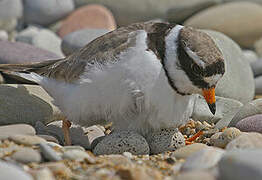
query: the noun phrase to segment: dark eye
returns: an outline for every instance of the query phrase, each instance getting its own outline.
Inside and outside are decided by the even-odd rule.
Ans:
[[[192,64],[192,70],[195,74],[199,74],[200,76],[201,72],[201,68],[196,64]]]

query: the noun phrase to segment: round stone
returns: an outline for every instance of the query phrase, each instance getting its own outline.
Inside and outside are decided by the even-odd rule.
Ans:
[[[247,150],[229,151],[222,157],[222,158],[218,164],[219,170],[219,174],[220,178],[218,179],[229,180],[235,179],[242,180],[250,179],[255,180],[260,180],[262,177],[262,150],[260,149],[245,149]]]
[[[31,24],[37,24],[45,26],[50,24],[53,23],[69,14],[74,8],[74,4],[72,0],[54,0],[56,1],[50,0],[44,0],[46,1],[38,0],[24,0],[24,19],[26,23]]]
[[[25,123],[28,124],[35,125],[36,121],[40,121],[44,123],[47,123],[53,120],[61,119],[61,111],[57,107],[53,105],[53,98],[50,97],[44,89],[37,85],[9,84],[11,85],[0,85],[0,115],[1,113],[0,121],[0,125]],[[25,134],[33,135],[34,131],[30,128],[26,128],[28,133]],[[14,129],[10,132],[19,131],[19,135],[25,128],[21,128],[21,130]]]
[[[218,31],[224,33],[230,37],[242,46],[248,48],[253,47],[254,42],[258,40],[262,35],[262,31],[259,30],[262,28],[262,21],[259,20],[262,15],[262,6],[258,4],[250,2],[233,2],[231,3],[227,3],[212,7],[200,12],[188,19],[185,23],[185,25],[194,27],[202,29],[210,29]],[[247,26],[243,26],[243,24],[250,24]],[[249,23],[251,22],[258,22],[256,23]]]
[[[239,136],[233,140],[229,143],[227,144],[226,149],[226,150],[243,149],[262,149],[262,135],[259,133],[252,132],[250,133],[243,133]]]
[[[71,150],[69,150],[65,152],[64,151],[63,157],[64,159],[68,159],[78,161],[82,161],[86,159],[89,163],[94,163],[95,161],[95,159],[89,155],[89,154],[84,151],[75,149]]]
[[[204,144],[200,143],[193,143],[195,144],[188,145],[179,149],[178,148],[175,152],[174,150],[173,156],[174,154],[175,158],[180,159],[185,159],[194,153],[203,149],[208,148],[208,146]]]
[[[20,168],[14,165],[0,160],[0,169],[1,179],[6,180],[10,179],[11,180],[17,180],[15,179],[24,180],[33,180],[32,176],[24,171]]]
[[[0,52],[0,63],[5,64],[27,63],[33,62],[37,62],[46,60],[57,59],[60,57],[53,53],[24,43],[18,42],[0,41],[0,47],[1,45]]]
[[[47,144],[45,143],[40,143],[39,145],[41,152],[42,153],[44,158],[49,161],[59,161],[63,159]]]
[[[8,33],[6,31],[2,30],[0,30],[0,41],[7,41],[8,39]]]
[[[253,116],[247,117],[239,121],[236,125],[236,127],[242,131],[247,132],[257,132],[262,133],[262,114],[257,114],[259,115],[255,115]]]
[[[116,131],[106,136],[94,147],[93,152],[93,153],[97,155],[110,154],[121,154],[125,152],[130,152],[135,155],[148,154],[149,154],[149,148],[148,144],[145,139],[145,138],[138,134],[132,131]]]
[[[86,28],[105,29],[112,30],[116,29],[116,24],[113,16],[111,12],[106,8],[100,5],[88,5],[78,9],[71,14],[63,21],[59,31],[58,30],[59,37],[63,37],[68,34],[75,31]]]
[[[227,144],[233,140],[234,139],[241,135],[241,131],[239,129],[232,127],[234,128],[228,128],[224,130],[221,134],[220,133],[218,138],[214,138],[213,136],[212,140],[213,139],[214,146],[222,148],[225,148]]]
[[[13,154],[12,154],[11,158],[15,160],[22,163],[30,163],[34,162],[37,163],[41,162],[41,156],[39,152],[30,148],[22,148],[20,149]]]
[[[162,130],[158,131],[147,134],[146,139],[149,145],[151,154],[156,154],[163,153],[167,151],[173,151],[181,147],[185,146],[185,141],[184,136],[177,130],[179,129],[160,129]]]
[[[194,171],[190,172],[185,172],[178,175],[175,179],[176,180],[216,180],[216,179],[213,175],[208,172],[204,171]]]
[[[237,123],[243,119],[257,114],[262,114],[262,99],[257,99],[247,103],[242,107],[240,109],[232,119],[229,124],[228,126],[231,127],[236,126]]]
[[[29,135],[34,135],[36,134],[35,130],[31,125],[25,124],[14,124],[12,125],[0,126],[0,139],[5,139],[12,135],[20,134]]]
[[[33,45],[33,46],[49,51],[54,53],[61,58],[65,57],[64,56],[60,48],[62,40],[53,32],[48,29],[35,27],[36,26],[30,26],[26,29],[25,29],[17,34],[15,38],[16,40],[17,41]]]
[[[203,170],[207,170],[215,167],[221,158],[225,151],[219,148],[207,147],[209,148],[205,148],[191,155],[187,158],[185,163],[183,165],[182,164],[181,171],[190,171]]]
[[[41,143],[45,143],[46,141],[44,139],[37,136],[21,135],[13,135],[8,138],[18,144],[28,145],[29,146],[36,145]]]

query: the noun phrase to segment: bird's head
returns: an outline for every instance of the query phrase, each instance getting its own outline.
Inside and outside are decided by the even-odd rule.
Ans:
[[[207,33],[200,31],[190,27],[185,27],[177,25],[172,29],[170,31],[166,38],[166,55],[164,60],[164,64],[165,68],[169,81],[171,85],[176,91],[182,95],[197,94],[202,94],[204,97],[212,113],[215,114],[216,109],[215,102],[215,88],[217,83],[222,77],[225,71],[224,59],[222,53],[213,40]]]

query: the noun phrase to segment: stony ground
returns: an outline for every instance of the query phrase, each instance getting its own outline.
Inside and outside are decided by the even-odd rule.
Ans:
[[[214,125],[202,122],[190,120],[190,122],[179,128],[186,139],[191,138],[197,131],[202,130],[203,134],[190,144],[173,151],[169,151],[154,155],[134,155],[128,151],[117,155],[95,155],[90,151],[86,151],[82,146],[62,146],[57,143],[57,139],[51,136],[35,135],[35,129],[28,125],[21,125],[1,126],[0,129],[0,171],[1,177],[9,177],[18,178],[22,180],[32,179],[32,177],[37,180],[70,179],[128,179],[132,180],[139,179],[187,179],[194,176],[201,178],[215,179],[225,172],[221,171],[218,165],[221,161],[222,155],[226,153],[225,149],[241,148],[243,141],[240,137],[245,139],[245,135],[235,128],[226,128],[219,131]],[[249,133],[251,138],[262,138],[262,135]],[[250,147],[259,147],[261,143],[254,142],[248,145]],[[110,134],[109,127],[104,128]],[[240,139],[240,140],[234,142],[234,140]]]

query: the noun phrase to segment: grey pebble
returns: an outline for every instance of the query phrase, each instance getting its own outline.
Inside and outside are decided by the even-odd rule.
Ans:
[[[227,144],[231,142],[234,139],[241,135],[241,131],[239,129],[232,127],[230,128],[228,128],[224,130],[221,134],[219,134],[218,138],[214,138],[214,136],[212,139],[214,146],[222,148],[225,148]]]
[[[65,0],[61,1],[55,0],[57,1],[49,0],[44,0],[46,1],[38,0],[24,0],[24,19],[26,23],[31,24],[37,24],[45,26],[50,24],[53,23],[69,14],[74,8],[74,4],[72,0]]]
[[[157,154],[162,153],[168,151],[173,151],[184,146],[185,146],[185,141],[184,136],[178,131],[179,130],[175,128],[173,129],[162,129],[159,131],[154,132],[147,134],[146,139],[149,145],[151,154]]]
[[[239,121],[236,125],[237,128],[244,132],[257,132],[262,133],[262,114],[258,114],[253,116],[247,117]]]
[[[235,127],[238,122],[247,117],[248,117],[258,114],[262,114],[262,99],[257,99],[247,103],[242,107],[240,109],[235,115],[232,119],[229,124],[229,127]]]
[[[251,133],[241,133],[241,135],[236,138],[226,145],[226,150],[243,149],[262,149],[262,134],[254,132],[249,132]]]
[[[26,29],[25,29],[17,34],[15,38],[16,40],[17,41],[33,45],[34,46],[54,53],[60,57],[61,58],[65,57],[64,56],[60,48],[62,41],[56,34],[48,29],[43,28],[39,28],[35,26],[30,26]]]
[[[262,178],[262,150],[260,149],[245,149],[247,150],[243,150],[229,151],[224,155],[218,164],[219,168],[219,176],[220,174],[219,180],[231,180],[235,179],[240,180],[245,180],[249,179],[254,180],[261,180]]]
[[[73,146],[63,146],[63,150],[65,151],[72,150],[76,150],[85,151],[85,150],[82,146],[78,146],[77,145]]]
[[[2,180],[33,180],[32,176],[13,164],[5,162],[1,160],[0,161],[0,176]]]
[[[204,171],[192,171],[190,172],[184,172],[178,175],[175,179],[176,180],[216,180],[215,176],[208,172]]]
[[[214,168],[217,164],[218,162],[221,158],[225,151],[219,148],[208,147],[201,150],[190,155],[186,160],[181,169],[181,171],[185,171],[202,170],[206,170],[212,168]]]
[[[37,136],[21,135],[13,135],[8,138],[16,143],[26,145],[33,146],[31,145],[36,145],[41,143],[45,143],[46,141],[44,139]]]
[[[49,146],[45,143],[40,143],[39,146],[42,154],[44,158],[45,159],[49,161],[59,161],[63,159]]]
[[[39,152],[33,149],[29,148],[22,148],[20,149],[13,154],[12,154],[11,158],[21,163],[25,163],[25,164],[33,162],[37,163],[41,162],[41,156]]]
[[[175,151],[174,151],[173,155],[178,159],[185,159],[191,155],[192,154],[203,149],[208,148],[208,146],[204,144],[200,143],[193,143],[195,144],[188,145],[179,149],[178,149]]]
[[[26,124],[14,124],[10,125],[0,126],[0,139],[5,139],[12,135],[20,134],[29,135],[35,135],[36,133],[35,129],[30,125]]]
[[[53,142],[58,144],[59,143],[57,139],[55,137],[48,135],[37,135],[37,136],[46,140],[46,141]]]
[[[6,31],[2,30],[0,30],[0,41],[7,41],[8,39],[8,33]]]
[[[72,150],[69,150],[65,152],[64,151],[63,158],[66,159],[74,160],[78,161],[82,161],[86,159],[89,163],[94,163],[95,161],[95,159],[89,155],[89,154],[84,151],[76,149]]]
[[[47,168],[42,168],[38,170],[37,170],[34,172],[33,173],[34,179],[37,180],[55,180],[55,178],[51,171]]]
[[[121,154],[125,152],[130,152],[135,155],[148,154],[149,154],[149,147],[147,142],[144,137],[140,135],[133,131],[116,131],[106,136],[94,147],[93,152],[93,153],[97,155],[110,154]]]

